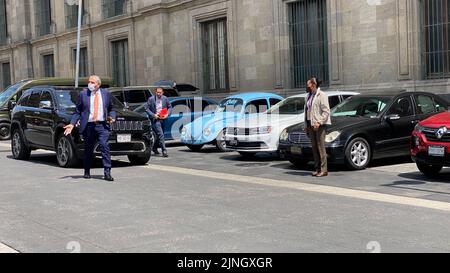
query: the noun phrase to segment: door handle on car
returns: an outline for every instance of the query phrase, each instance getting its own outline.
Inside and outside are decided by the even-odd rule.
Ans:
[[[40,115],[40,112],[34,112],[34,114],[39,115]]]
[[[412,124],[416,124],[420,122],[420,120],[415,120],[411,121]]]

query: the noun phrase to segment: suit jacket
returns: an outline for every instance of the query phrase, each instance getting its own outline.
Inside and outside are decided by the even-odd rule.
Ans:
[[[84,89],[80,94],[76,106],[75,114],[72,117],[71,124],[75,126],[80,120],[80,133],[84,132],[89,121],[90,111],[90,102],[92,91]],[[102,95],[103,107],[104,119],[106,122],[109,116],[113,119],[116,119],[116,112],[113,105],[112,101],[112,97],[110,93],[107,89],[100,89],[101,95]]]
[[[311,124],[312,126],[317,123],[321,125],[331,125],[331,116],[330,118],[331,112],[329,102],[327,94],[322,91],[318,89],[312,103],[311,112]],[[305,125],[307,121],[307,113],[306,115],[307,107],[307,103],[305,103]],[[308,100],[310,95],[308,95],[306,99],[307,100]]]
[[[147,102],[145,107],[146,111],[147,114],[152,121],[152,122],[156,121],[155,119],[156,113],[157,115],[156,104],[156,97],[154,96],[152,96]],[[167,109],[168,110],[169,118],[172,114],[172,111],[173,109],[171,104],[168,98],[164,96],[162,96],[162,107]]]

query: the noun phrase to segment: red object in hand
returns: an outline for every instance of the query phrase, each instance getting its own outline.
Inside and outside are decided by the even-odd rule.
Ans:
[[[168,118],[168,110],[167,108],[163,108],[160,112],[159,115],[160,119],[164,119]]]

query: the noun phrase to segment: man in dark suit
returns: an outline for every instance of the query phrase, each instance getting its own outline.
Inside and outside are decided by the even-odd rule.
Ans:
[[[112,123],[115,122],[116,116],[111,95],[107,89],[101,89],[101,79],[97,76],[90,76],[88,89],[81,92],[78,98],[75,114],[73,116],[70,124],[64,127],[66,136],[71,134],[72,131],[78,123],[80,126],[80,132],[83,136],[85,144],[84,159],[84,170],[85,168],[84,179],[91,179],[90,172],[95,144],[98,142],[100,146],[102,155],[104,170],[104,179],[107,181],[115,181],[111,175],[111,159],[109,146],[108,142]]]
[[[172,106],[168,98],[164,96],[164,92],[163,88],[156,88],[156,95],[151,97],[148,101],[146,105],[146,112],[150,119],[152,123],[152,127],[156,135],[157,139],[153,148],[153,152],[156,154],[159,154],[158,147],[162,148],[163,157],[167,158],[168,156],[167,150],[165,145],[164,130],[164,122],[167,118],[171,116],[172,112]],[[167,114],[161,114],[166,111],[163,109],[167,110]]]

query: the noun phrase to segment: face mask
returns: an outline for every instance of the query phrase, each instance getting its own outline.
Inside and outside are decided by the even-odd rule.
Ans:
[[[88,89],[93,92],[96,90],[96,85],[94,84],[88,84]]]

